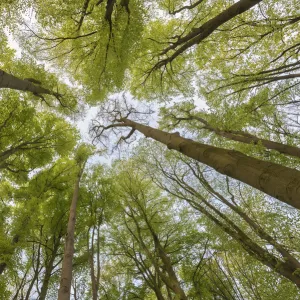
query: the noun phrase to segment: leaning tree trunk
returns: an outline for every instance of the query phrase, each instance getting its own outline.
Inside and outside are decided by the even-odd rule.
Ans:
[[[144,217],[146,223],[150,231],[155,245],[157,250],[158,250],[158,254],[161,259],[165,269],[168,275],[168,279],[165,275],[164,278],[168,287],[176,294],[179,300],[186,300],[188,299],[184,291],[181,286],[173,267],[170,257],[168,256],[160,242],[157,234],[154,230],[150,222],[149,221],[147,216],[143,210],[142,209],[142,213]]]
[[[54,246],[51,252],[49,260],[46,264],[45,269],[45,274],[42,283],[41,291],[39,296],[39,300],[45,300],[47,295],[49,284],[54,266],[55,258],[57,257],[60,244],[61,237],[60,232],[58,236],[54,241]]]
[[[173,268],[171,260],[164,250],[159,241],[157,236],[153,231],[152,233],[154,241],[154,242],[158,250],[158,253],[163,263],[167,273],[168,273],[169,277],[167,281],[169,286],[174,292],[178,297],[179,300],[186,300],[188,299],[184,291],[181,287],[180,283]]]
[[[214,211],[218,215],[226,222],[226,224],[222,222],[214,216],[206,209],[198,203],[195,202],[188,199],[185,199],[191,206],[198,210],[205,215],[218,226],[224,231],[228,234],[240,244],[246,251],[249,254],[261,262],[265,265],[269,267],[274,271],[288,279],[297,285],[298,288],[300,288],[300,278],[297,274],[298,268],[283,259],[281,260],[277,258],[255,242],[242,230],[233,222],[226,216],[211,205],[201,196],[201,200],[208,207]]]
[[[0,89],[3,88],[7,88],[21,91],[25,91],[30,92],[36,95],[45,94],[57,96],[58,94],[51,91],[39,85],[29,81],[30,80],[21,79],[12,75],[7,73],[4,71],[0,69]]]
[[[260,138],[252,134],[247,133],[242,131],[222,130],[211,125],[204,119],[196,116],[190,116],[190,118],[185,118],[192,120],[197,120],[201,122],[205,125],[202,129],[206,129],[220,136],[234,141],[241,142],[247,144],[259,144],[263,145],[266,149],[278,151],[280,153],[300,158],[300,148],[293,146],[265,139]]]
[[[283,166],[278,164],[257,159],[246,155],[238,151],[220,148],[200,143],[180,136],[179,133],[170,133],[141,124],[125,118],[119,119],[120,126],[127,126],[142,133],[147,137],[150,137],[166,145],[169,149],[173,149],[185,155],[211,167],[220,173],[245,183],[271,196],[296,208],[300,209],[300,171]]]
[[[81,178],[84,168],[85,164],[84,163],[78,174],[74,189],[71,206],[70,209],[70,213],[68,223],[66,239],[65,244],[64,256],[62,266],[61,278],[60,283],[60,287],[58,293],[58,300],[69,300],[70,296],[72,276],[72,263],[74,252],[74,237],[76,218],[76,209],[79,196],[79,187]]]

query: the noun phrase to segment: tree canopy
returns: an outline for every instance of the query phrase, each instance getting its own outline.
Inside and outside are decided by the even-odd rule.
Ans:
[[[215,0],[161,0],[157,1],[125,0],[12,0],[0,2],[0,219],[0,294],[3,299],[38,299],[79,300],[83,299],[238,300],[298,299],[300,295],[300,237],[299,233],[300,209],[299,85],[300,81],[300,2],[295,0]]]

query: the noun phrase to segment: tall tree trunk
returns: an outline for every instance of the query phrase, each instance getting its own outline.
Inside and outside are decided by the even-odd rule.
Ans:
[[[162,262],[167,275],[160,270],[156,260],[155,260],[147,247],[143,241],[141,233],[141,229],[138,222],[133,213],[131,214],[131,218],[132,218],[136,226],[140,242],[146,252],[147,255],[150,259],[154,267],[161,278],[166,285],[168,287],[175,293],[176,299],[181,300],[186,300],[188,299],[184,291],[181,287],[180,283],[173,268],[171,260],[161,245],[157,235],[149,221],[147,216],[145,212],[142,207],[138,204],[141,211],[144,219],[151,233],[155,246],[155,247]]]
[[[81,178],[84,168],[85,164],[83,164],[79,171],[75,185],[70,209],[70,213],[68,223],[66,239],[65,244],[64,256],[62,266],[61,278],[60,283],[60,287],[58,293],[58,300],[69,300],[70,296],[72,276],[72,263],[74,252],[74,237],[76,218],[76,211],[77,203],[79,196],[79,187]]]
[[[54,266],[54,262],[57,255],[60,244],[60,241],[61,237],[59,232],[59,236],[55,239],[54,246],[52,250],[50,258],[47,264],[46,263],[45,274],[43,280],[43,281],[40,294],[39,296],[39,300],[45,300],[46,298],[47,293],[49,285],[49,283],[52,273]]]
[[[300,270],[292,266],[286,261],[277,259],[276,257],[260,246],[255,242],[243,231],[223,214],[211,205],[201,196],[201,201],[223,219],[227,224],[223,223],[209,212],[208,210],[198,203],[194,201],[189,199],[185,199],[191,206],[198,210],[208,217],[212,221],[234,239],[252,256],[263,263],[265,265],[271,268],[272,270],[285,277],[294,283],[300,288],[300,278],[295,271]]]
[[[215,133],[216,134],[231,140],[241,142],[247,144],[262,144],[266,148],[271,150],[275,150],[283,154],[284,154],[300,158],[300,148],[293,146],[260,138],[254,135],[242,131],[222,130],[211,125],[204,119],[200,117],[195,116],[191,116],[187,118],[180,118],[178,119],[193,120],[197,120],[201,122],[205,125],[203,128]]]
[[[182,137],[177,133],[170,133],[141,124],[125,118],[119,119],[120,124],[115,124],[115,127],[119,126],[122,127],[127,126],[139,131],[147,137],[150,137],[166,145],[169,149],[173,149],[180,152],[185,155],[211,167],[221,173],[245,183],[271,196],[296,208],[300,209],[300,171],[279,165],[279,164],[268,162],[254,158],[237,151],[220,148],[204,144]]]
[[[161,259],[163,263],[167,273],[169,276],[168,285],[174,292],[178,297],[178,299],[182,300],[186,300],[188,299],[184,291],[181,287],[180,283],[173,268],[171,260],[164,250],[159,241],[157,236],[154,232],[153,234],[153,238],[155,243],[158,250],[159,256]]]
[[[96,284],[97,292],[99,291],[100,277],[101,273],[100,256],[100,227],[102,222],[102,218],[101,216],[99,223],[98,221],[97,232],[97,241],[96,245],[97,245],[96,251],[97,261]],[[103,213],[103,212],[104,211],[100,212]]]
[[[254,231],[259,237],[272,245],[283,257],[285,261],[291,265],[291,267],[295,268],[295,269],[299,268],[300,270],[300,263],[283,245],[279,243],[270,235],[258,224],[252,219],[249,217],[250,216],[243,211],[242,211],[240,207],[234,205],[219,193],[213,189],[211,185],[202,177],[203,178],[199,179],[203,185],[222,202],[230,208],[240,216]],[[198,194],[195,190],[193,191]]]
[[[94,225],[92,229],[91,248],[89,248],[89,240],[90,234],[89,236],[90,228],[88,231],[88,239],[87,243],[88,251],[90,266],[90,271],[92,286],[92,294],[93,300],[97,300],[97,280],[95,275],[94,256],[94,235],[95,227]]]
[[[32,265],[34,271],[34,275],[31,281],[27,291],[26,293],[25,300],[29,300],[30,294],[34,285],[35,281],[38,279],[40,271],[41,271],[40,264],[41,245],[42,244],[39,244],[38,247],[37,253],[37,257],[35,260],[35,249],[33,244],[33,248]],[[34,267],[34,265],[36,262],[36,267]]]
[[[168,283],[168,287],[173,290],[173,291],[178,297],[178,299],[182,300],[186,300],[188,299],[184,291],[181,287],[180,283],[175,272],[170,258],[165,251],[160,242],[158,236],[151,225],[145,212],[142,209],[142,213],[144,217],[146,223],[150,231],[154,241],[155,246],[158,251],[158,254],[162,261],[166,272],[167,272],[169,278],[166,280]]]
[[[36,95],[46,94],[55,96],[59,96],[60,95],[47,89],[39,85],[33,83],[28,80],[21,79],[12,75],[7,73],[4,71],[0,69],[0,89],[3,88],[7,88],[21,91],[25,91],[30,92]]]

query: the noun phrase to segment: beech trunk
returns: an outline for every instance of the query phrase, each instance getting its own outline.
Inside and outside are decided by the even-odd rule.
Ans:
[[[64,257],[63,257],[61,277],[60,283],[60,287],[58,293],[58,300],[69,300],[70,296],[72,276],[72,263],[74,252],[74,238],[76,218],[76,209],[79,196],[79,188],[80,182],[84,167],[84,164],[78,174],[74,189],[70,210],[70,213],[68,222],[67,233],[65,243]]]
[[[278,164],[257,159],[246,155],[238,151],[220,148],[204,144],[182,137],[177,133],[170,133],[135,122],[125,118],[119,120],[122,125],[130,127],[153,139],[166,145],[169,149],[173,149],[180,152],[185,155],[211,167],[220,173],[245,183],[275,198],[296,208],[300,209],[300,171],[283,166]]]
[[[281,143],[268,140],[260,138],[256,136],[245,132],[239,131],[225,131],[209,126],[205,126],[205,129],[207,129],[215,133],[220,136],[224,137],[231,140],[241,142],[247,144],[261,144],[267,149],[271,150],[275,150],[283,154],[292,156],[300,158],[300,148],[293,146]]]
[[[21,91],[25,91],[30,92],[36,95],[43,94],[54,95],[56,94],[49,90],[31,82],[27,80],[21,79],[12,75],[7,73],[4,71],[0,69],[0,88],[7,88]]]
[[[224,215],[218,211],[217,214],[220,215],[228,224],[227,226],[207,211],[205,208],[194,202],[192,205],[193,207],[201,212],[214,222],[218,226],[220,227],[235,240],[240,243],[243,248],[252,256],[263,263],[265,265],[271,268],[272,270],[285,277],[297,285],[298,288],[300,288],[300,278],[297,274],[298,268],[283,260],[278,259],[256,243],[239,228]],[[212,208],[207,201],[205,204]],[[190,202],[189,200],[186,201]]]
[[[52,249],[49,260],[48,261],[46,264],[45,269],[45,273],[42,284],[41,291],[39,296],[39,300],[45,300],[48,290],[49,284],[54,266],[54,262],[56,257],[57,257],[58,251],[59,249],[61,236],[59,234],[59,237],[55,240],[53,249]]]

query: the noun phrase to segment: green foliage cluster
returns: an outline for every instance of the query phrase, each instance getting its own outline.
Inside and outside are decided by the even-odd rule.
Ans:
[[[209,151],[219,146],[232,156],[239,151],[251,159],[269,163],[268,168],[258,175],[258,183],[265,181],[275,164],[299,171],[299,137],[300,2],[296,0],[233,1],[125,0],[36,0],[9,0],[0,2],[0,77],[2,69],[16,81],[0,88],[0,299],[57,299],[70,207],[79,180],[79,192],[74,239],[73,277],[70,292],[73,299],[201,299],[205,300],[228,299],[294,300],[300,298],[300,237],[298,228],[300,217],[298,210],[265,194],[263,185],[257,190],[239,181],[220,174],[214,169],[147,139],[132,144],[116,158],[108,148],[111,164],[100,164],[104,151],[94,143],[105,137],[104,148],[110,142],[122,151],[121,145],[134,140],[140,124],[152,124],[148,111],[140,111],[138,102],[132,97],[154,103],[158,114],[155,118],[160,129],[209,146],[202,156],[215,159]],[[80,134],[74,121],[85,113],[84,109],[98,104],[102,107],[89,129],[100,134],[92,142]],[[121,118],[138,122],[127,133],[126,124]],[[30,83],[47,91],[40,94],[29,90]],[[286,193],[300,182],[296,179],[287,186]],[[126,102],[121,94],[131,95]]]

